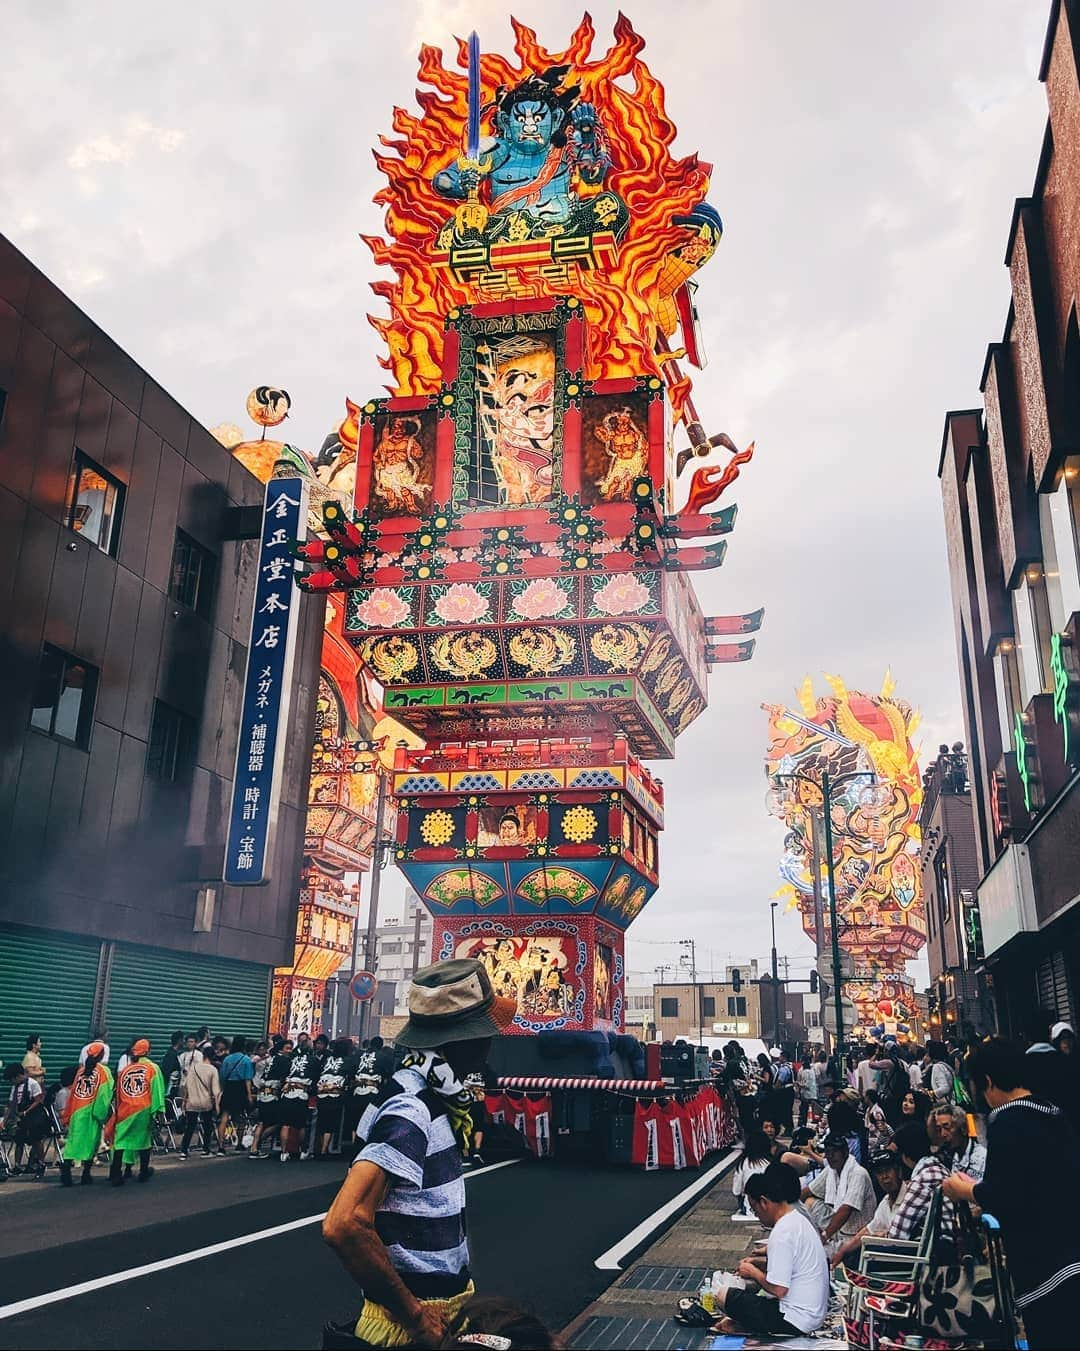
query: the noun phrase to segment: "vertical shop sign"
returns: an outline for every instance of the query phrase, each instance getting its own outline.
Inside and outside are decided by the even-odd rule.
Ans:
[[[300,596],[293,582],[296,565],[291,546],[305,538],[307,521],[307,483],[299,478],[277,478],[266,484],[255,592],[223,878],[228,885],[249,886],[269,882],[273,840],[284,762]]]

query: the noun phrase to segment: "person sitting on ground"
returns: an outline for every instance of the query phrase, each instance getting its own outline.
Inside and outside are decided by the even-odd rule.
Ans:
[[[767,1137],[771,1144],[776,1146],[780,1132],[779,1124],[772,1117],[766,1116],[761,1119],[756,1127],[750,1128],[760,1131]]]
[[[984,1181],[954,1172],[941,1185],[946,1196],[978,1205],[1000,1223],[1015,1298],[1033,1351],[1077,1346],[1077,1307],[1080,1296],[1080,1142],[1060,1109],[1033,1095],[1026,1084],[1034,1057],[998,1037],[973,1049],[965,1065],[972,1084],[991,1109],[988,1121],[986,1171]]]
[[[902,1096],[900,1102],[900,1122],[901,1126],[913,1121],[920,1124],[925,1123],[931,1102],[929,1095],[924,1092],[909,1089]]]
[[[904,1197],[893,1216],[887,1237],[896,1239],[919,1240],[934,1197],[949,1174],[949,1169],[943,1161],[932,1153],[928,1133],[922,1122],[910,1121],[894,1134],[893,1149],[903,1164],[909,1178]],[[942,1216],[942,1234],[952,1234],[955,1222],[955,1212],[951,1201],[946,1201]]]
[[[15,1146],[13,1174],[21,1174],[24,1148],[30,1147],[27,1172],[40,1179],[45,1174],[44,1148],[51,1131],[45,1104],[45,1097],[41,1085],[22,1064],[13,1064],[6,1067],[5,1076],[11,1087],[8,1105],[4,1115],[4,1127],[13,1128]]]
[[[820,1329],[827,1314],[830,1291],[828,1264],[821,1240],[812,1223],[794,1208],[799,1198],[799,1181],[791,1169],[777,1162],[747,1181],[747,1193],[750,1203],[761,1222],[771,1227],[764,1272],[754,1260],[742,1259],[735,1274],[759,1290],[728,1288],[717,1296],[725,1315],[712,1329],[719,1333],[745,1332],[758,1337],[803,1337]]]
[[[827,1168],[802,1190],[801,1198],[804,1202],[815,1201],[820,1204],[813,1209],[814,1221],[820,1225],[827,1255],[831,1257],[841,1245],[858,1234],[873,1216],[877,1203],[869,1173],[855,1159],[850,1152],[847,1138],[838,1134],[829,1134],[823,1142]]]
[[[739,1219],[752,1219],[754,1216],[745,1195],[746,1184],[751,1176],[764,1171],[772,1162],[776,1161],[777,1151],[774,1143],[762,1130],[752,1130],[746,1137],[742,1156],[732,1173],[732,1194],[739,1202],[739,1207],[732,1218]]]
[[[871,1170],[874,1181],[884,1194],[869,1222],[853,1237],[844,1241],[833,1253],[830,1264],[835,1269],[843,1263],[853,1269],[858,1268],[858,1257],[863,1237],[884,1237],[888,1235],[894,1213],[902,1197],[906,1185],[903,1180],[901,1165],[894,1152],[885,1152],[872,1157]]]
[[[439,1344],[442,1351],[471,1351],[478,1346],[504,1351],[558,1351],[562,1344],[536,1316],[504,1299],[475,1297],[468,1302],[451,1322],[443,1339]]]
[[[799,1127],[793,1132],[790,1149],[779,1155],[779,1161],[790,1167],[801,1178],[817,1172],[826,1167],[824,1155],[819,1152],[816,1142],[816,1131],[809,1127]]]
[[[408,997],[409,1018],[395,1040],[406,1052],[401,1068],[369,1104],[358,1126],[359,1151],[323,1222],[323,1236],[362,1289],[366,1300],[351,1335],[372,1346],[438,1346],[448,1327],[474,1295],[465,1229],[464,1159],[471,1151],[472,1120],[464,1078],[485,1065],[492,1039],[510,1026],[517,1012],[516,999],[496,996],[487,968],[474,959],[452,959],[422,969],[413,975]],[[324,1345],[346,1329],[332,1324],[324,1328]]]
[[[961,1172],[981,1182],[985,1174],[987,1152],[985,1146],[979,1142],[978,1138],[969,1134],[967,1113],[958,1106],[937,1106],[931,1110],[926,1123],[931,1146],[951,1172]]]
[[[863,1143],[864,1124],[859,1110],[860,1102],[859,1096],[855,1089],[845,1088],[833,1096],[826,1113],[827,1134],[842,1135],[847,1141],[849,1150],[856,1162],[861,1163],[864,1156]]]

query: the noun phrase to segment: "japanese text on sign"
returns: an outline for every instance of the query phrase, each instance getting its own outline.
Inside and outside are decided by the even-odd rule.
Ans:
[[[300,595],[293,587],[294,561],[289,551],[290,543],[305,538],[307,517],[307,486],[301,478],[271,479],[266,486],[253,610],[223,879],[229,885],[258,885],[269,881],[275,819],[280,790]]]

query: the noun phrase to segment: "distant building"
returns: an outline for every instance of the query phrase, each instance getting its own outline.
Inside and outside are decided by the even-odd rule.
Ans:
[[[408,989],[413,971],[430,964],[434,923],[431,916],[424,908],[416,892],[411,888],[407,891],[405,916],[402,922],[389,922],[378,927],[375,969],[380,983],[380,997],[385,1016],[406,1016]],[[382,987],[393,987],[394,996],[392,1009]],[[416,925],[418,915],[420,922],[418,945]]]
[[[645,1041],[654,1039],[655,1023],[653,985],[651,978],[643,974],[630,972],[627,979],[625,1026],[627,1034],[635,1036],[640,1040]]]
[[[922,884],[927,916],[928,956],[931,983],[928,994],[929,1030],[936,1036],[962,1035],[969,1040],[994,1031],[993,1008],[982,972],[983,954],[976,895],[980,877],[966,752],[959,741],[953,748],[944,745],[923,773],[923,800],[920,811]]]
[[[1074,1022],[1080,1009],[1080,702],[1080,251],[1080,181],[1074,154],[1080,139],[1080,15],[1075,4],[1054,1],[1039,75],[1046,87],[1049,117],[1031,195],[1016,200],[1004,253],[1013,292],[1001,339],[988,347],[981,372],[982,407],[947,413],[939,465],[971,787],[978,879],[975,893],[999,1026],[1007,1033],[1034,1033],[1039,1011]]]
[[[250,889],[223,885],[222,874],[254,589],[263,486],[217,440],[5,238],[0,237],[0,930],[0,1058],[18,1058],[28,1032],[40,1033],[51,1080],[92,1036],[107,1033],[116,1053],[134,1036],[149,1036],[155,1056],[164,1052],[173,1028],[253,1035],[266,1031],[272,969],[293,955],[324,601],[295,593],[300,619],[290,718],[296,736],[287,748],[270,882]]]
[[[653,989],[654,1019],[658,1039],[662,1041],[680,1038],[696,1041],[700,1032],[705,1037],[735,1036],[756,1038],[761,1036],[762,1016],[758,983],[758,965],[756,961],[744,966],[725,969],[725,980],[720,982],[702,981],[695,986],[688,982],[656,984]],[[737,971],[739,987],[736,991],[734,978]]]

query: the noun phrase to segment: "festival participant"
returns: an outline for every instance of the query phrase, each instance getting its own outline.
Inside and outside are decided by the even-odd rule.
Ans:
[[[871,1161],[871,1172],[878,1188],[883,1192],[882,1198],[868,1223],[853,1237],[845,1240],[833,1253],[830,1264],[834,1269],[844,1263],[857,1270],[859,1253],[863,1237],[884,1237],[888,1235],[893,1216],[902,1198],[905,1187],[902,1176],[901,1164],[894,1153],[888,1152],[875,1155]],[[847,1263],[849,1257],[854,1259]]]
[[[153,1174],[150,1159],[153,1143],[152,1132],[153,1118],[164,1109],[164,1080],[160,1068],[149,1059],[150,1041],[141,1037],[132,1044],[130,1062],[117,1073],[115,1088],[116,1121],[109,1178],[112,1186],[124,1185],[123,1166],[139,1161],[138,1182],[146,1182]]]
[[[263,1140],[278,1131],[281,1125],[280,1106],[280,1097],[283,1084],[290,1067],[293,1048],[293,1043],[275,1035],[270,1053],[264,1066],[260,1085],[257,1091],[256,1109],[258,1119],[249,1153],[248,1159],[273,1158],[272,1152],[263,1157],[260,1152]]]
[[[317,1144],[316,1157],[328,1159],[332,1141],[341,1129],[346,1095],[347,1080],[353,1065],[354,1044],[351,1038],[345,1037],[333,1041],[321,1063],[316,1084],[317,1122]],[[341,1143],[342,1153],[347,1149],[348,1139],[343,1137]]]
[[[72,1164],[82,1162],[81,1185],[89,1185],[93,1182],[92,1167],[101,1143],[102,1131],[111,1111],[113,1099],[113,1076],[104,1063],[105,1043],[98,1042],[89,1044],[87,1059],[76,1073],[62,1121],[66,1133],[60,1172],[60,1184],[68,1188],[73,1185]]]
[[[44,1143],[50,1133],[43,1089],[22,1064],[6,1066],[5,1077],[12,1086],[3,1121],[5,1127],[14,1129],[15,1152],[13,1174],[22,1173],[21,1163],[24,1149],[29,1145],[29,1172],[38,1178],[44,1177]]]
[[[894,1133],[893,1148],[910,1176],[903,1200],[892,1217],[888,1237],[893,1239],[916,1240],[920,1238],[933,1198],[950,1172],[946,1164],[932,1152],[927,1130],[921,1121],[910,1121]],[[942,1214],[942,1234],[951,1236],[955,1223],[955,1211],[950,1201],[945,1203]]]
[[[1033,1060],[1010,1043],[995,1037],[972,1050],[966,1068],[972,1084],[991,1109],[988,1121],[986,1172],[982,1182],[962,1173],[954,1173],[941,1183],[946,1196],[976,1204],[995,1217],[1001,1226],[1015,1298],[1033,1351],[1077,1345],[1076,1321],[1080,1287],[1080,1143],[1061,1109],[1033,1095],[1024,1082]]]
[[[368,1107],[358,1127],[359,1152],[323,1223],[323,1235],[366,1295],[356,1327],[324,1329],[324,1346],[337,1344],[327,1338],[353,1335],[370,1346],[436,1345],[473,1293],[465,1234],[463,1157],[471,1152],[472,1120],[463,1078],[484,1066],[492,1038],[508,1028],[517,1012],[516,1000],[496,997],[486,968],[478,960],[456,959],[432,965],[414,974],[409,993],[409,1019],[395,1039],[407,1051],[403,1065]]]
[[[986,1162],[986,1148],[976,1137],[969,1134],[967,1113],[958,1106],[937,1106],[931,1110],[927,1120],[927,1128],[932,1147],[951,1172],[961,1172],[980,1181],[984,1178]]]
[[[281,1126],[281,1162],[286,1163],[292,1158],[300,1159],[304,1150],[304,1133],[309,1123],[310,1113],[309,1103],[315,1089],[319,1071],[319,1059],[310,1038],[305,1034],[300,1035],[296,1049],[291,1055],[282,1085],[279,1103],[279,1118]]]
[[[350,1142],[354,1139],[357,1127],[367,1107],[383,1085],[382,1059],[383,1043],[381,1037],[374,1037],[370,1041],[365,1041],[353,1067],[343,1127],[343,1152],[346,1139]]]
[[[762,1173],[751,1177],[746,1184],[750,1203],[761,1222],[771,1228],[764,1272],[754,1260],[742,1259],[735,1274],[759,1290],[727,1289],[716,1296],[726,1315],[714,1325],[713,1331],[723,1334],[745,1332],[758,1337],[805,1337],[821,1328],[827,1313],[830,1290],[828,1263],[819,1235],[810,1221],[794,1207],[799,1198],[798,1178],[784,1164],[772,1164]]]
[[[851,1155],[847,1139],[842,1135],[833,1133],[825,1137],[823,1144],[827,1168],[802,1189],[801,1198],[804,1202],[814,1201],[822,1203],[815,1208],[814,1221],[819,1223],[827,1255],[831,1257],[843,1243],[856,1236],[872,1218],[877,1204],[870,1175]]]

